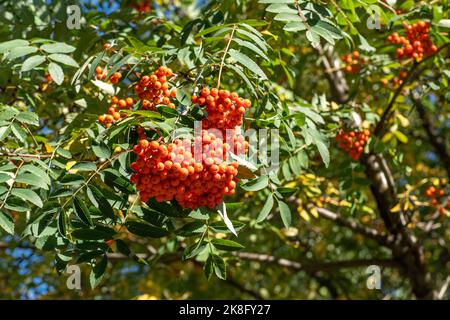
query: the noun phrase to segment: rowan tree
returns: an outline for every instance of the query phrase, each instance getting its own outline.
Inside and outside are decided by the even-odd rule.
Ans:
[[[0,298],[217,298],[448,299],[449,272],[450,160],[448,137],[450,132],[449,2],[445,1],[283,0],[191,1],[187,0],[131,1],[74,1],[77,10],[61,1],[4,1],[0,5],[0,264]],[[66,284],[68,267],[80,266],[83,277],[81,290],[70,290]],[[367,285],[369,265],[380,269],[381,288],[372,290]]]

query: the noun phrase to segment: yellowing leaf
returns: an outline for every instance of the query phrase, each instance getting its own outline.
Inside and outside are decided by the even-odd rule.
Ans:
[[[319,219],[319,215],[318,212],[316,208],[311,208],[310,210],[310,214],[317,219],[318,217]]]
[[[301,218],[302,218],[306,221],[308,222],[310,221],[310,217],[307,212],[303,209],[301,209],[300,211],[299,209],[299,214]]]
[[[399,203],[391,209],[391,212],[399,212],[401,209],[401,204]]]
[[[66,170],[69,171],[70,171],[70,170],[76,163],[76,161],[70,161],[68,162],[67,162],[66,166]],[[71,171],[75,171],[77,170],[73,170]],[[71,172],[69,173],[73,173],[75,172]]]
[[[382,141],[385,143],[389,142],[393,137],[393,134],[389,132],[387,133],[383,136]]]
[[[408,119],[401,114],[399,112],[397,115],[397,119],[398,119],[402,127],[405,127],[409,126],[410,123]]]
[[[51,153],[55,150],[47,143],[44,144],[45,152],[47,153]]]
[[[158,300],[158,298],[156,296],[147,294],[143,294],[143,295],[138,296],[133,299],[135,300]]]
[[[340,206],[350,207],[352,204],[349,202],[345,200],[341,200],[339,203]]]
[[[331,109],[334,110],[338,110],[339,108],[339,106],[336,102],[332,101],[331,104]]]

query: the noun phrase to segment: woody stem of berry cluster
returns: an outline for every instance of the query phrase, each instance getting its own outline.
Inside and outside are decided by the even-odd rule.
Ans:
[[[233,37],[237,27],[236,26],[233,26],[231,34],[225,49],[224,52],[221,62],[219,72],[217,86],[217,88],[220,88],[222,72],[223,72],[223,69],[226,56],[228,53]]]

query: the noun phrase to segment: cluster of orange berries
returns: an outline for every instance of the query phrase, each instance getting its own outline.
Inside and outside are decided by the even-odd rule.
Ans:
[[[395,88],[403,84],[404,78],[405,80],[408,76],[408,72],[405,70],[401,70],[398,76],[397,76],[392,79],[392,84],[394,88]],[[387,87],[389,83],[388,79],[383,79],[382,78],[381,83],[383,87]]]
[[[137,160],[131,164],[131,169],[135,172],[131,177],[131,182],[136,184],[142,201],[147,202],[151,197],[159,202],[175,200],[184,208],[196,209],[201,206],[206,206],[213,208],[220,204],[224,196],[234,194],[237,182],[238,166],[237,162],[226,163],[228,151],[232,147],[206,130],[202,130],[201,134],[192,141],[188,139],[175,139],[173,143],[167,144],[141,139],[138,144],[134,146],[133,150],[138,156]]]
[[[97,66],[95,70],[97,80],[106,80],[107,76],[107,74],[106,70],[104,71],[102,67],[98,66]],[[115,72],[110,76],[109,81],[113,84],[117,84],[122,77],[122,74],[119,72]]]
[[[147,13],[151,11],[151,9],[152,1],[147,0],[144,0],[140,1],[136,2],[138,3],[130,4],[129,7],[136,9],[138,12],[143,13]]]
[[[142,101],[142,109],[147,110],[155,110],[157,105],[164,104],[173,109],[175,108],[175,104],[173,103],[171,99],[176,97],[176,88],[169,89],[169,84],[167,79],[174,75],[172,69],[162,66],[149,76],[145,75],[141,77],[139,82],[134,88],[135,92]]]
[[[103,124],[104,124],[106,128],[109,128],[114,122],[119,121],[127,116],[127,114],[119,111],[122,109],[131,109],[135,102],[132,97],[128,97],[125,99],[119,99],[115,96],[112,96],[111,104],[108,110],[108,114],[101,115],[98,117],[98,121]]]
[[[423,57],[434,54],[438,49],[436,45],[434,45],[432,40],[429,35],[430,30],[430,26],[429,22],[422,21],[412,24],[404,23],[404,27],[406,31],[406,36],[401,36],[397,33],[394,33],[388,36],[387,40],[391,43],[402,45],[400,48],[397,48],[397,58],[400,59],[407,58],[411,58],[420,61]]]
[[[446,209],[450,209],[450,200],[447,200],[447,202],[444,206],[443,202],[445,201],[444,196],[445,198],[445,191],[433,185],[427,188],[425,192],[426,197],[430,198],[430,204],[437,209],[438,209],[441,214],[445,214],[444,213]]]
[[[218,129],[223,131],[227,129],[233,129],[237,126],[242,126],[243,116],[246,111],[251,105],[251,103],[249,99],[240,98],[236,92],[230,92],[227,90],[220,90],[216,88],[209,89],[205,87],[201,91],[199,96],[193,95],[192,98],[192,102],[205,107],[207,114],[207,118],[202,121],[203,128],[207,129],[211,128]]]
[[[343,67],[345,72],[348,73],[358,73],[361,69],[361,65],[365,64],[365,60],[361,58],[360,53],[360,52],[356,50],[352,52],[352,53],[341,56],[341,60],[346,64]]]
[[[339,146],[348,153],[350,157],[354,160],[358,160],[363,152],[365,144],[366,144],[370,137],[370,132],[367,128],[361,131],[357,130],[353,130],[345,132],[341,129],[336,137],[336,141],[339,142]]]

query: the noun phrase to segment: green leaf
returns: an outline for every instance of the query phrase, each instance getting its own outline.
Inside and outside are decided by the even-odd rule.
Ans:
[[[79,228],[81,229],[76,229],[72,231],[71,235],[75,238],[81,240],[105,240],[112,239],[114,233],[111,229],[111,232],[106,232],[105,230],[93,229],[83,228]]]
[[[300,176],[302,171],[299,159],[297,157],[293,156],[294,157],[290,157],[288,161],[292,172],[294,174],[297,176]]]
[[[124,57],[120,60],[114,65],[111,68],[108,72],[107,76],[108,78],[115,72],[121,68],[132,56],[134,55],[130,54]]]
[[[101,192],[97,187],[90,185],[89,189],[92,193],[97,203],[94,203],[102,213],[105,217],[107,217],[114,220],[115,216],[114,211],[111,205]]]
[[[240,52],[233,49],[229,49],[229,55],[238,62],[242,65],[247,68],[251,71],[256,74],[264,80],[267,80],[267,77],[260,67],[251,59],[246,55]]]
[[[224,221],[216,221],[209,224],[210,228],[215,232],[220,233],[229,233],[231,232],[227,226]],[[245,223],[238,221],[234,220],[230,220],[236,231],[239,231],[245,227]]]
[[[30,165],[32,164],[28,164],[23,166],[22,166],[19,172],[20,173],[25,172],[29,172],[43,179],[46,184],[50,184],[50,179],[47,173],[42,169],[36,166]]]
[[[58,216],[57,226],[59,234],[64,237],[66,237],[66,230],[67,232],[66,223],[66,216],[63,210],[60,210]]]
[[[48,186],[44,179],[31,173],[22,173],[17,176],[16,181],[18,183],[23,183],[29,185],[38,187],[43,189],[48,190]]]
[[[278,13],[274,18],[274,20],[278,21],[293,22],[302,22],[302,19],[299,17],[297,13]]]
[[[1,121],[9,120],[16,116],[20,112],[16,109],[11,107],[5,107],[4,109],[3,107],[0,113],[0,121]]]
[[[233,70],[244,80],[248,87],[252,92],[256,97],[257,95],[257,94],[253,85],[251,82],[242,70],[240,66],[233,65],[231,64],[226,64],[226,68],[227,67]]]
[[[92,146],[92,150],[97,157],[100,158],[104,158],[106,159],[110,157],[111,156],[111,152],[109,148],[106,144],[102,143],[99,145],[94,145]]]
[[[78,197],[74,197],[73,202],[73,209],[77,217],[85,224],[89,226],[93,226],[93,223],[90,214],[90,212],[86,205],[84,201],[81,201]]]
[[[300,188],[293,188],[283,187],[279,187],[281,188],[277,188],[277,192],[281,194],[284,197],[289,197],[296,193],[299,189]]]
[[[305,23],[301,21],[290,21],[292,22],[288,22],[282,29],[288,32],[297,32],[307,30],[307,27]]]
[[[115,93],[115,91],[114,86],[108,83],[104,82],[100,80],[92,80],[90,81],[100,89],[106,93],[110,95],[114,95]]]
[[[68,45],[64,43],[59,42],[57,43],[45,44],[40,47],[40,49],[45,51],[48,53],[70,53],[76,50],[76,48],[72,46]]]
[[[12,235],[14,234],[14,227],[15,229],[14,221],[10,215],[2,210],[0,210],[0,227],[6,231],[8,233]]]
[[[14,60],[14,59],[22,57],[29,54],[37,52],[38,49],[35,47],[31,47],[28,46],[24,47],[16,47],[11,50],[7,55],[6,58],[9,60]]]
[[[27,132],[17,123],[12,123],[11,128],[11,129],[13,133],[19,141],[23,143],[26,141],[27,137]]]
[[[78,174],[66,174],[60,181],[61,184],[66,185],[78,185],[84,183],[84,177]]]
[[[226,205],[222,200],[222,202],[219,206],[218,212],[222,219],[225,224],[230,231],[236,236],[237,236],[237,233],[231,221],[227,215],[227,212]]]
[[[78,68],[79,66],[77,62],[71,57],[67,55],[58,53],[55,53],[48,56],[51,60],[70,66]]]
[[[248,182],[244,185],[242,185],[242,189],[246,190],[247,191],[258,191],[262,189],[267,187],[269,183],[269,177],[267,176],[261,176],[256,179],[252,180]]]
[[[298,14],[298,11],[289,7],[289,6],[284,3],[273,3],[267,7],[266,10],[267,12],[276,13],[285,13]]]
[[[57,154],[67,159],[73,158],[72,157],[72,155],[70,151],[62,148],[58,148],[56,151]]]
[[[96,263],[92,270],[90,274],[90,284],[92,289],[96,288],[101,282],[104,276],[107,266],[107,258],[105,254],[98,263]]]
[[[92,172],[90,171],[94,171],[98,168],[97,167],[95,163],[87,162],[78,162],[80,163],[76,163],[73,167],[72,165],[71,170],[83,171]]]
[[[39,119],[37,114],[32,112],[20,112],[16,117],[17,120],[23,123],[30,124],[30,125],[39,126]]]
[[[193,236],[194,235],[203,233],[206,229],[206,225],[201,221],[195,221],[185,225],[180,229],[177,232],[178,235],[185,237]]]
[[[125,225],[130,232],[139,236],[153,238],[159,238],[167,236],[169,233],[167,230],[157,227],[150,225],[150,224],[137,221],[128,221]]]
[[[438,26],[450,29],[450,19],[442,19],[437,23],[438,25]]]
[[[273,194],[269,194],[265,203],[258,216],[256,220],[257,223],[261,222],[267,218],[273,207],[274,203]]]
[[[35,55],[26,59],[22,65],[21,70],[21,72],[26,72],[31,70],[43,63],[45,60],[45,56],[39,55]]]
[[[13,179],[13,177],[8,174],[4,173],[0,173],[0,183],[3,183],[9,180]],[[2,192],[3,194],[3,189]]]
[[[251,50],[255,53],[259,55],[265,59],[265,60],[269,61],[269,59],[267,55],[260,49],[252,43],[248,41],[243,40],[236,38],[233,39],[233,40],[242,47],[245,47]]]
[[[184,250],[182,259],[185,260],[190,259],[198,255],[206,248],[206,244],[197,242],[188,247]]]
[[[42,208],[43,204],[42,200],[41,199],[36,192],[33,191],[28,189],[14,188],[13,187],[11,194],[25,201],[27,201],[41,208]]]
[[[64,73],[62,69],[58,64],[51,62],[48,67],[48,70],[53,80],[59,85],[60,85],[63,83],[64,79]]]
[[[295,2],[292,0],[259,0],[258,2],[262,4],[270,4],[274,3],[279,4],[292,4]]]
[[[234,241],[229,240],[225,239],[212,239],[211,242],[214,246],[215,247],[218,249],[226,251],[237,251],[242,249],[245,247],[240,244]]]
[[[204,268],[204,273],[207,280],[210,280],[212,275],[214,271],[214,267],[213,262],[212,255],[209,255],[205,263]]]
[[[328,149],[324,143],[320,140],[316,140],[316,145],[324,163],[326,167],[328,167],[330,162],[330,155]]]
[[[290,227],[292,218],[290,209],[288,205],[285,202],[278,199],[277,198],[278,205],[283,223],[286,228]]]
[[[265,52],[267,52],[268,48],[267,44],[260,34],[256,34],[253,30],[255,29],[247,25],[242,25],[253,31],[249,32],[240,28],[236,30],[237,34],[249,39],[257,45]]]
[[[224,260],[220,256],[215,254],[211,254],[210,256],[212,260],[212,263],[214,267],[214,271],[217,277],[223,280],[227,279],[226,278],[226,265]]]
[[[25,47],[29,45],[29,41],[21,39],[14,39],[16,40],[12,40],[0,43],[0,54],[2,54],[11,49],[17,47]]]

